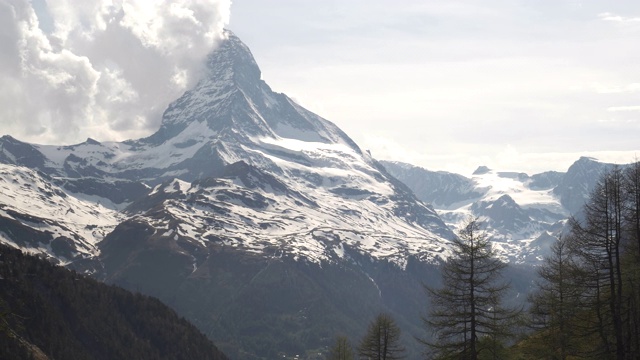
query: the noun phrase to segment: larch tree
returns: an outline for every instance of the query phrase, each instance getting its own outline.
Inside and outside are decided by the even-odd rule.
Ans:
[[[636,162],[623,169],[616,166],[602,174],[585,203],[582,212],[569,220],[566,253],[564,241],[554,246],[552,255],[542,267],[538,288],[532,297],[532,310],[536,318],[537,331],[525,342],[539,349],[551,350],[537,355],[547,358],[575,358],[623,360],[640,358],[640,163]]]
[[[347,337],[343,336],[338,336],[335,341],[334,345],[330,350],[329,354],[327,358],[329,360],[354,360],[354,355],[353,350],[351,346]]]
[[[627,306],[629,310],[628,320],[626,322],[626,332],[628,336],[627,352],[629,357],[636,358],[640,358],[640,161],[637,160],[626,169],[624,174],[625,204],[625,210],[624,214],[627,243],[626,246],[628,254],[625,260],[626,270],[625,285],[628,295]]]
[[[637,257],[637,260],[640,259],[640,161],[633,163],[625,170],[624,175],[623,183],[625,194],[625,204],[624,215],[628,237],[631,241],[628,245],[633,250]]]
[[[529,297],[530,306],[529,311],[532,327],[539,331],[539,335],[531,343],[535,343],[535,352],[541,357],[563,360],[576,355],[579,346],[576,331],[576,315],[580,310],[581,299],[585,289],[580,279],[583,279],[585,274],[575,261],[575,256],[569,247],[569,241],[561,236],[551,247],[551,253],[545,259],[538,271],[539,279],[536,283],[536,289]]]
[[[400,342],[401,331],[391,316],[387,314],[381,313],[371,322],[365,335],[361,341],[358,350],[358,354],[361,358],[373,360],[394,360],[404,358],[405,349]]]
[[[624,202],[623,181],[623,173],[619,168],[615,168],[602,176],[592,192],[590,198],[584,207],[583,220],[571,219],[572,238],[575,243],[571,245],[580,256],[585,266],[591,269],[592,276],[586,279],[591,289],[592,308],[596,314],[593,331],[600,334],[600,344],[594,350],[595,355],[608,356],[621,360],[625,358],[627,340],[624,333],[624,326],[626,314],[626,296],[623,285],[622,263],[624,230],[623,225]]]
[[[481,228],[481,224],[477,218],[468,220],[452,241],[452,254],[442,266],[442,288],[427,288],[431,305],[428,315],[423,320],[427,328],[433,332],[433,338],[420,340],[428,347],[428,351],[438,359],[462,359],[477,360],[481,353],[491,353],[495,355],[500,341],[510,336],[511,326],[520,311],[503,306],[502,299],[509,286],[501,277],[501,272],[507,265],[496,256],[488,236]]]

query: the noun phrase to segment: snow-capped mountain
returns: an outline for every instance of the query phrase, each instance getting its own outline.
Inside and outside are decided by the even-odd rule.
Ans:
[[[560,202],[567,210],[573,214],[578,214],[583,206],[600,175],[605,172],[613,168],[614,164],[603,163],[599,162],[592,158],[586,157],[582,157],[571,165],[566,174],[554,188],[553,192]]]
[[[118,142],[101,142],[91,139],[80,144],[65,146],[28,144],[7,136],[0,138],[0,208],[0,241],[43,255],[109,282],[157,296],[198,325],[236,359],[248,352],[274,358],[274,350],[299,351],[328,344],[334,335],[329,329],[356,333],[364,329],[370,315],[382,310],[396,313],[399,321],[417,329],[422,299],[421,283],[430,281],[436,265],[446,254],[453,234],[432,207],[418,200],[406,186],[393,177],[334,124],[302,108],[284,94],[274,93],[260,77],[260,71],[247,47],[232,33],[208,59],[208,75],[166,109],[160,129],[148,138]],[[265,343],[255,343],[251,334],[258,334]]]
[[[45,174],[71,199],[75,192],[88,201],[116,210],[129,206],[120,217],[134,217],[152,224],[154,228],[187,239],[196,246],[201,246],[210,238],[223,238],[227,245],[272,256],[285,253],[316,263],[343,256],[345,244],[377,258],[391,259],[401,266],[409,255],[434,259],[444,251],[452,234],[432,208],[418,201],[410,191],[390,177],[377,163],[334,124],[306,110],[284,95],[273,92],[260,78],[260,71],[247,47],[230,32],[229,37],[208,60],[209,75],[172,104],[164,113],[161,129],[147,138],[122,142],[100,142],[90,139],[83,143],[71,146],[30,145],[6,136],[0,141],[0,162],[27,167]],[[101,238],[86,237],[78,231],[73,232],[79,243],[96,244]],[[166,214],[165,222],[153,217],[161,207]],[[47,208],[41,208],[37,216],[51,218]],[[54,256],[45,240],[41,250]],[[112,228],[118,222],[105,220]],[[116,215],[110,213],[107,219],[116,219]],[[88,255],[78,248],[78,254]]]
[[[432,204],[439,214],[451,228],[455,229],[468,217],[477,217],[483,222],[497,249],[511,261],[535,264],[548,249],[555,236],[560,234],[569,216],[577,214],[588,198],[591,190],[601,174],[614,165],[599,162],[591,158],[583,157],[578,160],[564,173],[550,171],[530,176],[524,173],[508,172],[498,172],[483,166],[478,167],[470,177],[444,172],[435,172],[405,163],[386,161],[381,162],[393,176],[406,183],[421,200]]]
[[[159,131],[146,138],[119,142],[101,142],[91,139],[80,144],[65,146],[28,144],[6,135],[0,139],[0,241],[46,257],[106,281],[159,297],[197,325],[234,359],[277,358],[327,346],[338,332],[358,335],[378,311],[390,311],[408,332],[407,348],[415,344],[410,335],[421,337],[421,317],[425,299],[422,285],[438,281],[438,261],[447,256],[453,228],[470,213],[486,219],[505,258],[515,263],[535,261],[547,246],[569,212],[589,188],[597,164],[587,158],[564,174],[550,172],[531,176],[480,169],[471,178],[449,173],[435,173],[398,163],[381,165],[334,124],[304,109],[285,95],[274,92],[260,77],[260,71],[248,48],[231,33],[207,61],[207,76],[166,109]],[[529,282],[520,279],[520,292],[525,292]]]

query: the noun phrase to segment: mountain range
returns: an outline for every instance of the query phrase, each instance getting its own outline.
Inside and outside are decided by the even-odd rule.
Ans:
[[[385,161],[381,162],[392,175],[406,184],[420,200],[432,205],[441,217],[450,228],[455,229],[468,218],[478,218],[484,225],[493,242],[494,247],[498,250],[506,261],[534,265],[547,253],[550,245],[563,230],[569,216],[579,216],[581,209],[601,174],[612,168],[615,164],[602,163],[592,158],[582,157],[569,167],[566,172],[549,171],[530,176],[524,173],[495,171],[485,166],[478,167],[470,177],[452,173],[432,171],[416,166],[400,162]]]
[[[0,241],[101,280],[158,297],[196,325],[233,359],[257,359],[321,353],[338,333],[361,336],[369,320],[382,310],[393,314],[405,331],[404,343],[414,343],[412,336],[420,336],[426,297],[421,285],[438,283],[438,264],[447,257],[456,226],[469,215],[482,218],[502,256],[514,266],[513,276],[522,275],[514,291],[525,292],[529,283],[526,268],[538,262],[570,214],[578,211],[599,173],[609,165],[582,157],[565,173],[550,172],[534,175],[496,172],[481,166],[471,178],[449,173],[433,172],[403,163],[377,161],[330,121],[313,114],[285,95],[273,92],[263,80],[250,50],[230,31],[226,39],[207,59],[207,76],[165,110],[160,129],[147,138],[117,142],[100,142],[92,139],[70,146],[28,144],[6,135],[0,139]]]

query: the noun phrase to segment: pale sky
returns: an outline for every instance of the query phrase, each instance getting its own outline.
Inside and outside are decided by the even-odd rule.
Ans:
[[[340,0],[239,0],[143,1],[0,0],[0,135],[9,134],[23,141],[53,144],[78,143],[90,137],[100,140],[121,140],[149,135],[157,129],[163,109],[199,78],[202,58],[217,45],[224,26],[235,32],[251,49],[266,81],[274,91],[285,93],[308,109],[335,123],[376,158],[409,162],[433,170],[447,170],[467,175],[481,164],[498,170],[534,173],[549,170],[563,171],[582,154],[606,161],[625,163],[640,155],[640,0],[607,1],[547,0],[538,1],[476,0]]]
[[[640,151],[640,1],[552,1],[463,0],[423,1],[359,0],[355,1],[239,0],[233,2],[229,27],[249,46],[262,70],[264,80],[276,91],[285,93],[306,107],[340,126],[363,148],[370,149],[375,158],[406,161],[434,170],[445,170],[468,174],[479,165],[531,173],[547,170],[565,171],[579,156],[586,155],[613,162],[630,163]]]

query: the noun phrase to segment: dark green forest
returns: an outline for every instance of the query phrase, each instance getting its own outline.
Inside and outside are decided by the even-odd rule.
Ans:
[[[228,359],[208,339],[193,326],[155,298],[139,294],[134,294],[115,286],[109,286],[35,257],[25,255],[19,250],[0,245],[0,345],[0,359],[213,359]]]

